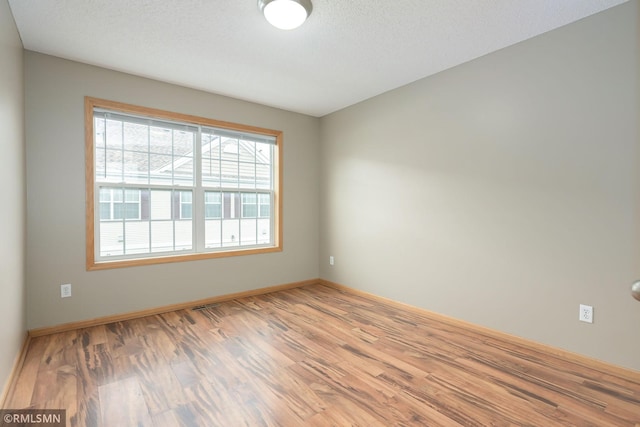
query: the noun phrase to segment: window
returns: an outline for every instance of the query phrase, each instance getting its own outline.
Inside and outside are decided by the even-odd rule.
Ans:
[[[192,191],[181,191],[177,193],[179,195],[180,211],[180,219],[192,219]]]
[[[257,218],[257,194],[242,194],[242,218]]]
[[[222,198],[221,193],[206,191],[205,194],[205,219],[222,219]]]
[[[99,201],[100,207],[100,220],[103,221],[129,219],[140,219],[141,206],[140,199],[140,190],[109,188],[105,187],[100,189]]]
[[[242,196],[242,218],[269,218],[270,212],[271,201],[268,194],[260,193],[244,193]]]
[[[87,269],[98,269],[277,251],[281,250],[281,180],[282,132],[150,109],[90,98],[85,101],[87,193]]]

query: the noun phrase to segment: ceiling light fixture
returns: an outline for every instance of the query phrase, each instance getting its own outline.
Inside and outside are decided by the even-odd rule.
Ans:
[[[310,0],[258,0],[258,6],[264,15],[268,22],[279,29],[288,30],[296,28],[303,24],[311,13],[312,9],[312,4]]]

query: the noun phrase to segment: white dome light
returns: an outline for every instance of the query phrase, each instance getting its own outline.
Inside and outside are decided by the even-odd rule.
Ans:
[[[258,4],[268,22],[279,29],[288,30],[296,28],[303,24],[311,12],[312,6],[310,0],[259,0]]]

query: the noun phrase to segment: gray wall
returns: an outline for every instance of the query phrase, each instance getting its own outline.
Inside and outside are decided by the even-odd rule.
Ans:
[[[326,279],[474,323],[628,367],[640,370],[640,304],[630,297],[630,283],[640,277],[640,134],[639,2],[635,0],[586,19],[379,96],[323,118],[322,122],[321,209],[321,277]],[[578,322],[579,303],[595,306],[595,324]],[[335,256],[335,266],[328,266],[329,254]]]
[[[640,305],[629,297],[629,283],[640,276],[640,131],[639,1],[635,0],[598,15],[318,119],[34,53],[25,52],[27,171],[27,249],[28,328],[42,327],[320,277],[516,335],[640,370],[640,344],[633,326],[640,324]],[[91,272],[85,272],[83,96],[87,95],[285,131],[284,210],[284,252],[280,253]],[[3,212],[2,260],[10,297],[0,300],[0,311],[13,318],[3,323],[0,362],[0,380],[18,351],[22,332],[22,256],[22,208]],[[0,76],[0,92],[10,92],[9,124],[1,123],[12,154],[0,157],[0,174],[10,174],[9,200],[20,206],[23,188],[20,79],[17,65],[9,77]],[[1,22],[2,62],[19,63],[19,43],[14,27]],[[577,321],[578,303],[595,305],[595,322],[592,326]],[[61,283],[73,283],[73,298],[61,300],[58,291]],[[335,255],[336,266],[328,266],[328,255]]]
[[[23,51],[21,42],[7,0],[0,0],[0,181],[2,185],[2,202],[0,212],[0,287],[2,294],[0,301],[1,320],[0,325],[0,396],[5,387],[12,368],[26,336],[25,313],[25,181]]]
[[[318,255],[319,241],[319,119],[172,85],[26,51],[25,61],[27,164],[27,261],[28,327],[34,328],[128,312],[319,277]],[[284,252],[91,272],[85,271],[85,197],[83,108],[84,95],[222,120],[284,131]],[[73,284],[73,297],[60,299],[60,286],[63,282]]]

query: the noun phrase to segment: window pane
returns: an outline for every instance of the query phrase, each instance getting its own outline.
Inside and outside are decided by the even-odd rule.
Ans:
[[[271,168],[269,165],[265,165],[257,164],[256,167],[256,188],[261,189],[271,189]]]
[[[254,193],[243,193],[242,196],[243,203],[251,204],[255,204],[257,199],[257,195]]]
[[[113,218],[116,219],[120,219],[118,220],[124,219],[124,208],[123,203],[118,202],[120,203],[114,203],[113,208],[113,213],[114,211]]]
[[[270,216],[270,206],[268,205],[260,205],[259,212],[259,217],[264,218],[269,218]]]
[[[270,144],[260,143],[256,143],[256,162],[263,164],[272,164],[272,154],[273,146]]]
[[[251,164],[243,163],[239,163],[240,177],[240,188],[256,188],[256,165],[252,163]]]
[[[222,197],[220,193],[214,192],[205,192],[205,218],[208,219],[217,218],[221,218],[222,214]]]
[[[258,219],[257,224],[257,234],[258,244],[272,244],[271,235],[271,220],[267,219]]]
[[[99,195],[100,200],[99,207],[99,216],[100,220],[115,220],[130,219],[139,220],[141,216],[140,189],[130,189],[124,190],[121,188],[99,188]],[[125,197],[127,202],[122,201]]]
[[[151,252],[159,252],[174,251],[173,237],[174,235],[173,226],[173,221],[155,221],[151,223]]]
[[[173,138],[172,129],[155,126],[150,126],[150,152],[152,153],[169,155],[173,154]]]
[[[174,156],[193,156],[194,147],[195,141],[195,133],[188,131],[174,131]]]
[[[175,227],[176,243],[175,250],[192,250],[192,221],[175,221]]]
[[[204,186],[213,187],[220,187],[220,161],[216,159],[202,159],[202,180]]]
[[[192,217],[192,205],[183,203],[181,206],[181,214],[180,218],[183,219],[191,219]]]
[[[115,120],[107,119],[105,124],[106,140],[106,144],[107,148],[119,150],[123,149],[123,131],[122,122]]]
[[[229,246],[239,246],[239,236],[240,232],[239,225],[239,220],[222,220],[222,245],[226,247]]]
[[[125,201],[130,202],[139,202],[140,200],[140,190],[136,190],[129,189],[125,190]]]
[[[149,134],[147,125],[136,123],[128,123],[124,122],[123,127],[124,149],[147,153],[149,144]]]
[[[259,206],[259,217],[264,218],[268,218],[270,217],[271,207],[271,200],[269,195],[265,195],[261,194]],[[267,197],[262,197],[265,196]]]
[[[123,160],[122,151],[113,150],[107,149],[105,153],[106,159],[106,170],[104,178],[99,181],[102,182],[121,182],[123,178],[122,176],[123,166]]]
[[[221,247],[222,242],[221,233],[221,220],[206,220],[205,223],[205,246],[208,248],[214,248]]]
[[[240,231],[241,239],[241,245],[253,245],[257,244],[257,219],[242,219],[241,222],[241,227]]]
[[[207,133],[202,133],[202,152],[203,158],[220,159],[222,153],[221,140],[219,136]]]
[[[140,204],[138,203],[125,203],[125,211],[126,219],[140,219]]]
[[[206,204],[205,207],[205,217],[206,219],[210,219],[221,218],[221,205],[219,204]]]
[[[124,151],[124,183],[141,183],[148,184],[149,166],[149,158],[147,153],[143,153],[128,151]]]
[[[180,198],[182,203],[192,203],[192,192],[190,191],[181,191],[180,194]]]
[[[134,222],[126,222],[125,225],[126,236],[125,241],[125,254],[140,254],[149,252],[149,222],[145,221],[136,221]]]
[[[160,185],[171,185],[173,180],[173,167],[172,156],[168,155],[152,154],[150,156],[150,183]]]
[[[232,161],[237,163],[239,154],[238,141],[237,139],[223,138],[222,142],[221,153],[221,159],[226,160]]]
[[[205,192],[205,203],[221,203],[221,194],[217,192]]]
[[[247,141],[241,140],[239,144],[239,160],[242,162],[255,163],[255,143],[252,141]]]
[[[180,191],[176,192],[178,199],[180,212],[179,219],[192,219],[192,191]]]
[[[96,148],[103,148],[106,146],[105,133],[105,119],[101,117],[94,117],[94,140]]]
[[[113,256],[122,255],[124,252],[124,224],[120,221],[116,221],[112,222],[100,222],[100,251],[101,256]]]
[[[224,187],[238,188],[238,162],[222,161],[221,164],[221,171],[222,175],[221,179],[223,188]]]
[[[150,197],[150,218],[153,220],[166,220],[171,219],[171,198],[172,190],[152,190]]]
[[[223,218],[239,218],[241,215],[241,201],[239,193],[224,192],[223,195]]]
[[[100,208],[100,220],[110,220],[111,218],[111,204],[107,202],[108,203],[105,203],[101,202],[100,204],[99,202]]]
[[[107,202],[111,201],[111,189],[105,188],[101,188],[99,191],[99,200],[102,202]]]
[[[110,188],[112,189],[107,190],[111,192],[111,197],[113,201],[122,202],[123,200],[123,190],[120,188]]]
[[[215,137],[214,135],[210,133],[205,130],[203,130],[201,136],[201,140],[203,149],[203,153],[204,153],[209,149],[205,147],[207,147],[214,141]]]
[[[99,148],[94,152],[95,173],[96,181],[101,182],[106,181],[106,167],[107,157],[104,148]]]
[[[181,157],[179,158],[175,158],[174,166],[174,183],[178,185],[193,185],[194,167],[193,158],[189,157]]]
[[[256,194],[242,194],[242,218],[255,218],[257,215],[257,203],[256,205],[257,199]]]
[[[243,205],[243,209],[242,216],[244,218],[255,218],[257,215],[257,208],[255,204],[253,205]]]

